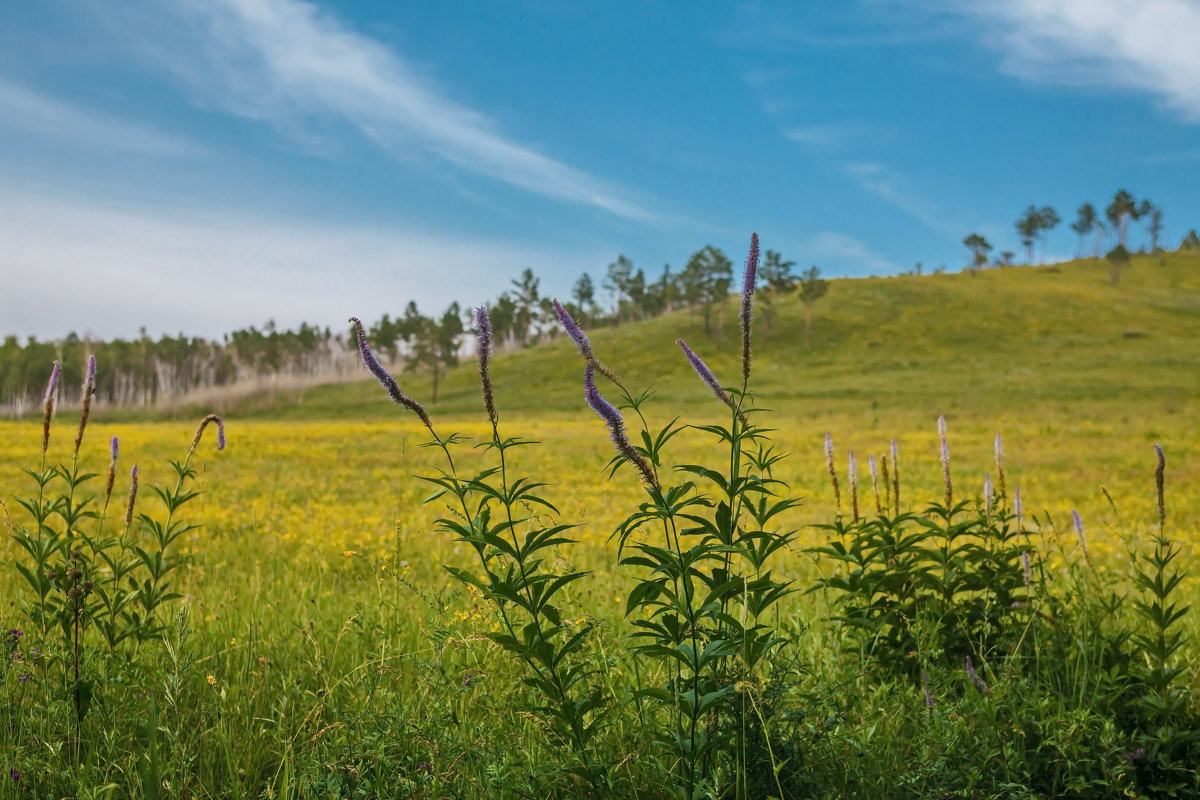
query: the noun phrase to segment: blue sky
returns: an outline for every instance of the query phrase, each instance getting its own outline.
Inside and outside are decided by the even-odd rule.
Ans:
[[[584,270],[598,278],[620,252],[654,275],[710,242],[739,259],[753,230],[788,258],[838,276],[886,275],[923,264],[962,267],[964,235],[978,230],[1000,250],[1021,251],[1011,224],[1029,203],[1054,205],[1065,220],[1049,241],[1050,257],[1074,253],[1068,222],[1085,199],[1102,207],[1119,186],[1162,206],[1170,244],[1200,220],[1200,4],[1190,0],[949,0],[705,3],[665,2],[303,2],[299,0],[44,0],[0,3],[0,334],[131,336],[139,329],[209,335],[267,320],[341,325],[350,314],[373,318],[415,299],[430,312],[455,299],[474,304],[494,297],[527,265],[542,276],[544,292],[564,295]]]

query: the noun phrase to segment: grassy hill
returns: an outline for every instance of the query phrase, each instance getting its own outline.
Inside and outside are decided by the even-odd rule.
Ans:
[[[828,295],[817,303],[810,347],[804,347],[804,308],[794,296],[779,299],[770,331],[758,318],[755,385],[768,406],[784,411],[863,413],[882,408],[925,415],[962,410],[982,412],[1012,408],[1099,406],[1132,413],[1144,408],[1179,409],[1200,394],[1200,254],[1173,253],[1136,257],[1117,287],[1109,284],[1107,262],[1084,260],[1043,267],[1015,267],[978,273],[833,280]],[[732,383],[737,371],[736,309],[732,298],[726,311],[724,338],[705,336],[699,317],[682,311],[644,322],[590,332],[597,354],[633,386],[653,385],[660,395],[688,403],[708,403],[673,341],[684,336],[722,379]],[[569,341],[561,338],[522,351],[498,354],[494,369],[501,411],[511,416],[574,414],[580,410],[582,364]],[[368,419],[393,414],[373,382],[321,386],[236,401],[223,410],[232,415],[291,419]],[[476,375],[469,364],[448,374],[432,412],[442,417],[477,413]],[[399,375],[404,389],[425,402],[430,395],[424,376]]]

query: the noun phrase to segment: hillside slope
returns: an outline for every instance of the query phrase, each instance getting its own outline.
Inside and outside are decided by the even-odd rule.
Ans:
[[[794,296],[780,299],[769,332],[759,317],[756,330],[756,387],[766,404],[784,411],[845,411],[881,408],[924,413],[954,409],[1036,408],[1044,403],[1110,405],[1131,412],[1146,405],[1178,406],[1200,395],[1200,253],[1136,257],[1116,288],[1108,283],[1106,262],[1086,260],[1045,267],[1014,267],[983,272],[831,281],[828,295],[816,305],[811,346],[804,348],[804,308]],[[659,396],[690,403],[709,403],[673,341],[684,336],[727,384],[737,375],[736,307],[732,298],[725,315],[724,339],[705,336],[698,316],[679,312],[644,322],[590,332],[597,354],[633,386],[654,386]],[[562,338],[521,351],[496,355],[494,374],[502,414],[540,416],[579,412],[582,365],[570,342]],[[370,419],[395,413],[373,382],[321,386],[230,402],[224,411],[237,416]],[[477,413],[477,377],[468,363],[447,375],[432,411],[440,417]],[[401,385],[415,397],[427,402],[430,387],[423,376],[400,374]]]

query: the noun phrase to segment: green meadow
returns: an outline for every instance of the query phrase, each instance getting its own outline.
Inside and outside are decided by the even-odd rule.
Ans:
[[[421,479],[447,467],[425,428],[370,380],[285,390],[145,419],[100,407],[88,424],[77,473],[41,471],[41,418],[0,423],[0,496],[6,507],[5,563],[34,564],[28,543],[54,536],[62,545],[26,577],[10,566],[1,576],[0,798],[333,798],[814,797],[993,798],[1200,797],[1200,628],[1193,609],[1200,506],[1200,254],[1137,255],[1114,287],[1105,261],[831,282],[806,331],[805,308],[795,296],[756,297],[752,380],[754,436],[708,392],[674,343],[682,336],[725,385],[741,385],[736,297],[706,335],[700,316],[683,312],[589,332],[594,353],[637,395],[651,434],[677,420],[682,429],[663,449],[645,445],[663,486],[695,480],[690,496],[713,500],[688,511],[724,530],[716,489],[688,464],[779,483],[740,483],[733,543],[704,554],[703,576],[718,583],[739,563],[754,580],[767,579],[747,551],[760,528],[780,543],[769,572],[789,592],[756,610],[749,577],[717,599],[711,617],[683,590],[695,621],[668,653],[642,649],[635,622],[677,612],[647,606],[678,585],[642,563],[621,564],[612,532],[653,498],[626,463],[609,476],[610,434],[584,401],[584,361],[566,336],[495,356],[491,366],[501,434],[540,442],[513,449],[505,468],[545,484],[532,497],[494,503],[524,520],[501,534],[573,525],[501,590],[485,574],[517,563],[499,544],[458,542],[445,521],[466,526],[491,474],[458,495]],[[467,356],[426,405],[440,435],[461,431],[454,474],[469,476],[496,465],[476,370]],[[534,679],[541,646],[579,668],[577,689],[597,703],[574,717]],[[552,576],[588,573],[563,584],[520,643],[502,639],[539,569]],[[684,426],[729,426],[749,450],[769,438],[784,459],[768,469],[739,465],[712,432]],[[167,462],[186,456],[200,415],[221,413],[230,445],[217,453],[210,425],[181,477]],[[48,463],[71,465],[76,417],[64,412],[54,419]],[[680,658],[689,637],[717,641],[711,665]],[[110,436],[122,442],[112,499],[103,513]],[[123,527],[132,463],[143,480],[133,524]],[[796,500],[765,523],[751,513],[763,497]],[[764,625],[764,655],[747,656],[747,618]],[[427,376],[396,374],[405,393],[426,403]],[[890,456],[893,439],[900,462],[873,483],[867,458]],[[125,554],[133,581],[113,582],[107,554]],[[51,570],[45,592],[59,612],[38,617],[36,582]],[[1155,485],[1156,445],[1165,453],[1163,523]],[[105,612],[102,589],[126,592],[125,612]],[[857,456],[857,517],[851,509],[849,453]],[[823,450],[827,432],[834,445],[836,496]],[[937,419],[947,421],[950,464],[943,462]],[[642,446],[638,414],[623,410],[634,443]],[[479,583],[457,579],[443,565],[472,571]],[[599,378],[599,391],[616,404],[618,389]]]

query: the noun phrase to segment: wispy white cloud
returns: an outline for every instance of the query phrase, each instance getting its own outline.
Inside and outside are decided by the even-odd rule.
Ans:
[[[15,190],[0,190],[0,274],[5,275],[0,296],[0,332],[60,336],[71,330],[103,336],[134,336],[141,324],[151,331],[213,336],[272,318],[285,327],[304,321],[337,327],[352,313],[368,318],[399,311],[411,299],[430,312],[456,300],[469,303],[488,300],[507,288],[508,281],[525,266],[546,275],[566,264],[601,263],[603,251],[583,252],[424,230],[368,228],[254,218],[240,211],[200,212],[183,208],[124,208]]]
[[[934,4],[939,8],[979,20],[979,36],[1001,54],[1001,70],[1026,80],[1052,84],[1123,89],[1149,94],[1189,122],[1200,122],[1200,4],[1192,0],[951,0]]]
[[[198,145],[184,138],[162,133],[150,127],[77,105],[22,86],[0,77],[0,128],[48,138],[95,151],[119,151],[159,157],[184,157],[193,156],[203,151]]]
[[[799,248],[802,255],[817,258],[832,258],[851,266],[859,266],[882,271],[895,271],[898,267],[861,240],[842,233],[831,231],[821,231],[802,241]]]
[[[886,165],[879,162],[869,161],[849,162],[845,167],[846,174],[864,190],[879,197],[891,205],[899,209],[934,231],[946,235],[955,236],[961,227],[948,219],[932,204],[917,195],[907,188],[905,179]]]
[[[296,140],[323,138],[332,123],[350,126],[400,161],[431,154],[462,169],[548,197],[591,206],[623,218],[651,222],[656,216],[623,196],[625,192],[599,178],[550,157],[503,134],[489,117],[452,99],[384,43],[349,28],[338,18],[302,0],[175,0],[176,16],[163,25],[169,42],[145,33],[163,66],[185,79],[200,104],[271,124]],[[148,24],[135,18],[133,24]]]
[[[816,150],[834,151],[850,148],[859,148],[875,146],[893,137],[895,131],[885,126],[867,123],[839,122],[796,126],[784,129],[783,134],[789,140]]]

